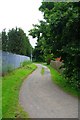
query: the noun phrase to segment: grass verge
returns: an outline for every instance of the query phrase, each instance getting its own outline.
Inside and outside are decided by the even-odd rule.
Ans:
[[[2,96],[2,117],[5,118],[29,118],[29,115],[23,111],[23,110],[19,104],[19,94],[20,88],[22,84],[22,81],[23,83],[25,77],[27,77],[30,73],[36,69],[36,66],[33,64],[28,64],[30,65],[25,65],[25,66],[15,70],[6,75],[7,76],[2,77],[2,93],[3,91]]]
[[[66,92],[69,94],[73,95],[74,96],[78,97],[79,93],[78,92],[75,88],[73,88],[69,85],[64,77],[58,72],[49,65],[47,65],[47,66],[50,70],[52,78],[52,81],[55,83]]]
[[[1,120],[2,116],[2,77],[0,75],[0,120]]]
[[[44,71],[45,72],[43,67],[42,66],[41,73],[43,75],[44,75]]]

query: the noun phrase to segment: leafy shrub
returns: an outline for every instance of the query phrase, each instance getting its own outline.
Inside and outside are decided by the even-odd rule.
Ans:
[[[77,58],[75,63],[75,56],[73,60],[69,58],[71,58],[70,55],[67,61],[65,61],[64,66],[65,67],[64,72],[65,78],[66,78],[68,83],[73,87],[77,89],[80,89],[80,79],[79,72],[80,70],[79,65],[76,65],[80,63],[78,62]]]
[[[45,56],[45,60],[47,63],[47,65],[49,65],[53,56],[51,55],[53,54],[47,54],[46,58]]]
[[[32,63],[33,62],[29,61],[26,60],[20,63],[21,68],[22,67],[24,67]]]

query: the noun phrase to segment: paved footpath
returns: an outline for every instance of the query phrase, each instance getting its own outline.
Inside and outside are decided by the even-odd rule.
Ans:
[[[24,109],[27,113],[28,112],[31,118],[78,118],[78,99],[69,95],[63,91],[56,85],[52,83],[50,72],[48,68],[40,64],[36,64],[38,68],[30,75],[28,77],[23,83],[21,88],[20,93],[19,100],[21,105]],[[44,75],[41,74],[41,70],[43,66],[45,70],[45,71]]]

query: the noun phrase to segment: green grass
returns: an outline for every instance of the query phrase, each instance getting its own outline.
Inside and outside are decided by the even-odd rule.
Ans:
[[[20,88],[22,84],[22,83],[27,76],[34,70],[36,69],[36,66],[34,64],[31,64],[27,65],[21,68],[17,69],[12,72],[11,72],[2,78],[2,93],[3,91],[2,98],[2,114],[3,118],[27,118],[30,116],[26,113],[25,113],[19,104],[19,94]]]
[[[52,81],[56,84],[62,89],[69,94],[73,95],[74,96],[78,97],[78,95],[79,95],[77,90],[76,89],[71,87],[67,82],[65,78],[58,72],[49,65],[46,66],[50,69],[50,70],[52,78]]]
[[[0,120],[2,117],[2,78],[0,76]]]
[[[45,72],[43,67],[42,66],[41,73],[43,75],[44,75],[44,71]]]

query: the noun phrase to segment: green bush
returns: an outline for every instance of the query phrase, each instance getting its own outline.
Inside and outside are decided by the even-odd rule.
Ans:
[[[20,63],[21,68],[22,67],[26,66],[32,63],[33,62],[29,61],[26,60]]]
[[[46,58],[45,56],[45,60],[47,63],[47,65],[49,65],[53,56],[51,55],[53,54],[47,54]]]

